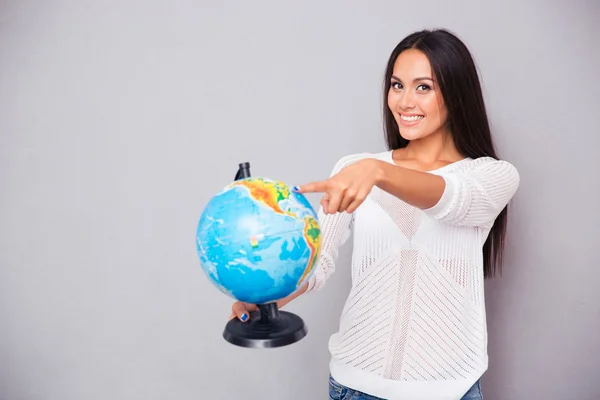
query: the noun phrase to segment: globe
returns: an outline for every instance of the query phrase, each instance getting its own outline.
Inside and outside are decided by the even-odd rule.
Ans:
[[[321,231],[315,211],[303,194],[293,191],[283,182],[264,177],[250,177],[234,181],[210,199],[203,211],[197,227],[196,241],[198,254],[202,268],[212,283],[222,292],[237,300],[254,304],[263,304],[279,300],[293,293],[309,279],[313,272],[319,255],[321,243]]]

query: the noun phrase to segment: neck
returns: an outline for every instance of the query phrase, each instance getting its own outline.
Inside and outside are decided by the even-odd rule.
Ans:
[[[406,148],[406,154],[408,158],[412,158],[424,163],[434,163],[439,161],[454,162],[465,157],[459,153],[449,132],[440,130],[423,138],[410,141]]]

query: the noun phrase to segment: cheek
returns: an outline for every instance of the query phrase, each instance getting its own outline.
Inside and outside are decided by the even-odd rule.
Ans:
[[[436,117],[440,114],[440,109],[437,97],[435,96],[427,96],[422,99],[421,103],[421,107],[425,114],[429,116],[430,117]]]
[[[435,99],[435,106],[437,110],[437,113],[441,122],[444,124],[447,118],[447,109],[446,109],[444,101],[440,94],[438,94]]]
[[[430,121],[439,124],[443,125],[446,121],[447,117],[447,111],[442,100],[441,100],[436,96],[431,96],[421,102],[421,107],[424,113],[428,116]]]
[[[392,91],[390,91],[392,90],[388,91],[387,100],[388,107],[393,111],[395,103],[394,99],[394,95]]]
[[[446,109],[444,108],[443,107],[440,111],[440,120],[442,124],[445,124],[447,120],[448,114]]]
[[[446,122],[448,113],[446,108],[443,102],[439,101],[440,102],[436,102],[437,114],[441,124],[445,124]]]

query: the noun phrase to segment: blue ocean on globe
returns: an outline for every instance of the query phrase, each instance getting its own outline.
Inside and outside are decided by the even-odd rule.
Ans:
[[[321,232],[316,213],[304,195],[293,191],[285,184],[267,177],[239,179],[230,184],[212,198],[206,206],[199,220],[196,236],[197,250],[201,266],[214,285],[226,294],[237,300],[255,304],[262,304],[282,299],[300,288],[312,275],[319,256],[321,241]]]

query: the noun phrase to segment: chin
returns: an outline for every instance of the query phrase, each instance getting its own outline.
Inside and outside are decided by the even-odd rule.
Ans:
[[[429,135],[426,133],[421,132],[408,129],[400,129],[400,136],[404,139],[410,141],[411,141],[424,138],[425,137]]]

